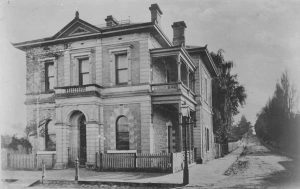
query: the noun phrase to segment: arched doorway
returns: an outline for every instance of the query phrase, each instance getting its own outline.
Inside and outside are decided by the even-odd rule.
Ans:
[[[80,111],[75,111],[71,114],[70,119],[70,139],[69,150],[68,155],[69,153],[69,163],[72,164],[76,159],[78,156],[80,165],[85,165],[87,160],[87,152],[86,133],[86,118],[84,114]]]

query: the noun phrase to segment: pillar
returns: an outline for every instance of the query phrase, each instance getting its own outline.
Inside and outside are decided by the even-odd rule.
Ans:
[[[177,65],[178,69],[177,67],[178,71],[178,82],[181,82],[181,64],[180,59],[179,57],[177,61]]]
[[[190,72],[190,70],[187,65],[187,86],[190,90],[190,77],[189,79]]]
[[[97,151],[98,153],[99,147],[99,126],[100,124],[94,121],[91,121],[86,123],[86,133],[87,157],[87,164],[94,164],[95,162],[95,155]]]
[[[68,160],[68,153],[69,139],[68,135],[69,131],[69,127],[67,124],[63,123],[57,123],[55,124],[56,128],[56,161],[55,168],[58,169],[62,169],[67,168]]]

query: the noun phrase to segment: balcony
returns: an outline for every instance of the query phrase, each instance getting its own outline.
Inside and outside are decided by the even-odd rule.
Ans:
[[[171,83],[165,83],[151,84],[151,90],[152,96],[163,96],[178,95],[182,95],[190,99],[194,100],[195,98],[195,93],[190,89],[182,82],[175,82]]]
[[[102,87],[96,84],[89,84],[87,85],[71,86],[57,87],[55,88],[55,92],[56,98],[63,98],[74,97],[91,96],[95,96],[100,97]]]

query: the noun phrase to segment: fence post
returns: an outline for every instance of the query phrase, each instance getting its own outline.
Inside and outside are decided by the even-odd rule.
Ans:
[[[54,168],[54,163],[55,165],[54,161],[55,157],[54,159],[55,154],[52,154],[52,168]]]
[[[37,153],[35,153],[34,156],[34,168],[37,169],[38,169],[38,165],[37,160],[38,162],[37,157]]]
[[[98,152],[96,152],[95,155],[95,169],[97,169],[97,162]]]
[[[11,166],[10,157],[10,153],[7,153],[7,168],[10,168]]]
[[[135,171],[137,167],[137,155],[138,154],[134,153],[134,167]]]
[[[99,153],[99,170],[102,171],[103,167],[103,154],[101,153]]]
[[[68,147],[67,150],[67,156],[68,160],[67,165],[69,169],[71,167],[70,154],[70,147]]]
[[[172,174],[174,172],[173,169],[174,166],[173,161],[173,153],[170,153],[170,157],[171,169]]]
[[[44,180],[45,175],[45,171],[46,169],[44,161],[42,159],[42,185]]]

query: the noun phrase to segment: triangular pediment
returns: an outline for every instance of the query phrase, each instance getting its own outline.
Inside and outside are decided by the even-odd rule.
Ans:
[[[93,25],[89,23],[78,18],[74,18],[73,20],[57,33],[52,37],[56,39],[59,38],[63,38],[77,36],[89,34],[97,33],[101,32],[100,29]]]

